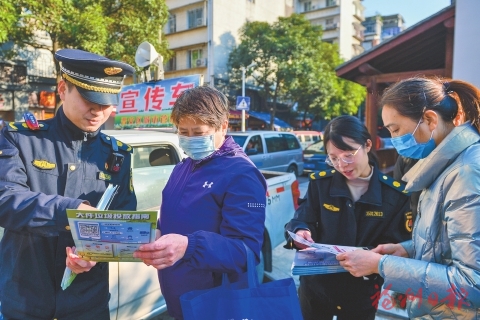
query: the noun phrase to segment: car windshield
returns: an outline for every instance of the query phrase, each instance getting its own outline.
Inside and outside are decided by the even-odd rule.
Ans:
[[[239,146],[243,147],[247,138],[247,136],[239,135],[231,135],[234,140]]]
[[[305,153],[325,153],[323,141],[319,141],[319,142],[313,144],[309,146],[305,149]]]

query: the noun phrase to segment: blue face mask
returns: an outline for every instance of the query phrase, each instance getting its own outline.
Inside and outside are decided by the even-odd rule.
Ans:
[[[194,160],[199,160],[204,158],[212,154],[216,150],[214,142],[214,135],[199,136],[190,137],[179,135],[179,143],[180,147],[184,150],[187,155]]]
[[[421,121],[421,119],[415,129],[413,133],[409,133],[398,137],[392,138],[391,141],[393,145],[399,154],[405,157],[416,159],[422,159],[426,157],[435,149],[436,145],[433,139],[433,130],[429,140],[425,143],[419,143],[414,139],[414,134],[418,128]]]

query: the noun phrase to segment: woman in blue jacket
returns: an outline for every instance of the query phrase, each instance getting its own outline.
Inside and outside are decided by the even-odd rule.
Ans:
[[[222,273],[229,273],[231,282],[240,279],[246,270],[246,254],[243,242],[255,253],[258,263],[263,240],[266,198],[266,182],[263,176],[233,139],[226,135],[228,126],[228,102],[226,97],[214,88],[203,86],[185,91],[176,101],[171,114],[172,122],[177,126],[180,146],[188,156],[175,167],[162,195],[163,200],[157,229],[161,236],[153,243],[142,246],[135,254],[147,264],[157,267],[161,289],[166,301],[169,314],[178,320],[183,318],[179,298],[182,294],[190,291],[210,288],[220,285]]]
[[[328,155],[326,162],[333,168],[312,174],[307,193],[306,199],[297,210],[293,219],[287,224],[286,229],[311,242],[327,244],[372,248],[382,243],[405,241],[411,237],[411,213],[408,196],[403,191],[405,186],[380,171],[371,152],[372,140],[368,131],[358,118],[351,116],[339,116],[328,123],[324,132],[324,144]],[[335,314],[339,320],[360,319],[374,319],[376,311],[375,296],[379,294],[383,279],[377,275],[367,278],[357,278],[347,273],[309,275],[300,277],[300,286],[298,292],[304,319],[319,320],[332,319]],[[289,239],[289,243],[299,249],[306,247]]]
[[[383,122],[392,134],[392,142],[400,155],[419,160],[404,176],[407,190],[421,192],[418,205],[418,215],[414,227],[412,240],[396,244],[381,245],[368,252],[353,252],[336,256],[343,266],[355,276],[360,276],[377,273],[385,279],[385,286],[392,290],[407,294],[406,302],[409,319],[478,319],[480,312],[480,139],[480,91],[472,85],[462,81],[419,78],[410,78],[395,84],[386,91],[381,99]],[[457,127],[451,121],[463,112],[467,122]]]

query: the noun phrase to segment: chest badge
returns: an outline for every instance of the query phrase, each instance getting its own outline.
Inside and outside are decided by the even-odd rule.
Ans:
[[[383,218],[384,214],[382,211],[366,211],[366,217],[376,217]]]
[[[203,188],[211,188],[211,187],[213,184],[213,182],[208,183],[208,181],[205,181],[204,185],[203,183]]]
[[[40,169],[45,170],[51,170],[57,167],[55,163],[48,162],[47,160],[38,160],[36,159],[32,161],[32,165]]]
[[[334,205],[324,203],[323,205],[326,209],[331,211],[336,212],[340,211],[340,208],[333,206]]]
[[[98,178],[99,180],[110,181],[112,179],[111,175],[104,172],[99,172],[98,174]]]

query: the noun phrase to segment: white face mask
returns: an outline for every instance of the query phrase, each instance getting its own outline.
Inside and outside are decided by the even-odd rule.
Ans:
[[[204,158],[210,155],[215,151],[214,134],[211,135],[190,137],[179,135],[179,143],[180,147],[184,150],[187,155],[194,160],[199,160]]]

